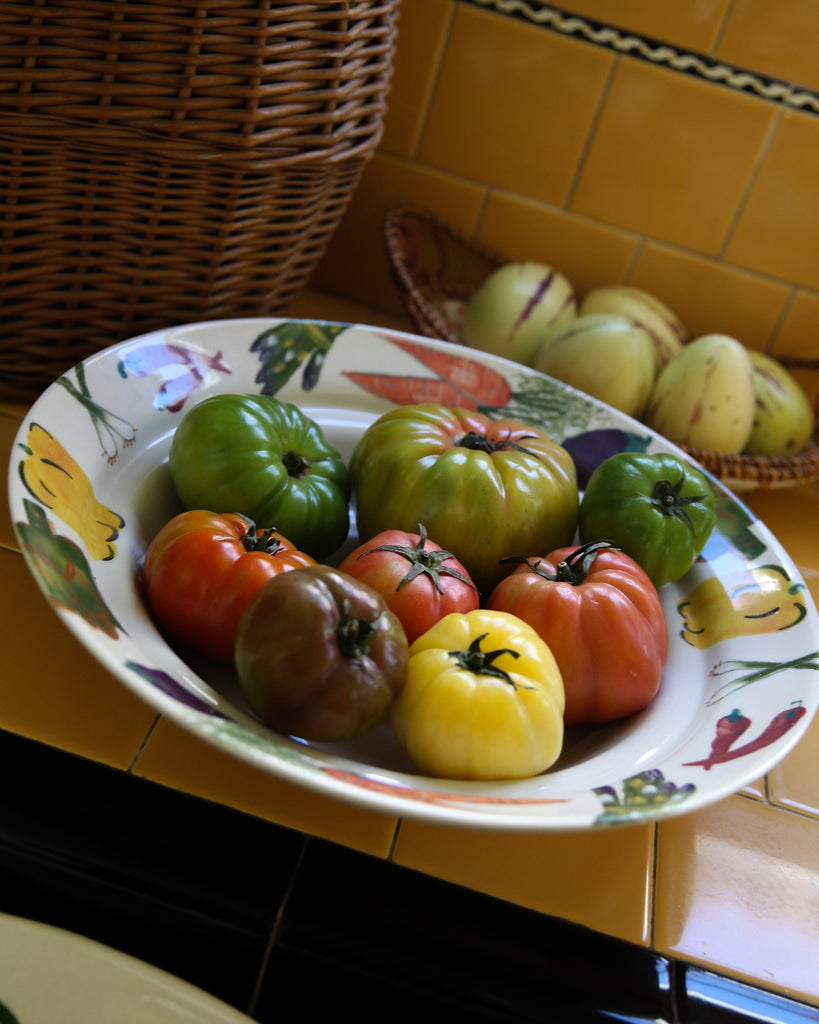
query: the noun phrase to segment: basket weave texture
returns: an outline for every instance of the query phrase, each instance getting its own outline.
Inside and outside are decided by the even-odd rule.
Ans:
[[[465,303],[477,286],[493,271],[511,260],[507,257],[466,237],[426,210],[400,203],[387,211],[384,223],[385,243],[395,283],[417,330],[423,335],[461,344],[460,323]],[[804,451],[792,457],[765,457],[724,453],[683,446],[684,450],[716,477],[737,491],[761,488],[780,488],[819,481],[819,435],[815,437]],[[819,359],[778,357],[779,361],[789,369],[819,370]]]
[[[206,319],[279,314],[305,285],[337,225],[380,138],[392,66],[399,0],[338,0],[320,3],[281,3],[274,0],[105,0],[27,0],[0,7],[0,398],[27,401],[63,371],[103,347],[147,330]]]

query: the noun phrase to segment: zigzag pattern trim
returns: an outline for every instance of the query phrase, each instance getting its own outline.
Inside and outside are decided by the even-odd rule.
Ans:
[[[819,93],[803,87],[757,74],[749,70],[713,60],[700,54],[680,50],[668,45],[606,25],[563,12],[555,8],[528,0],[465,0],[479,7],[490,8],[502,14],[524,20],[567,36],[577,37],[598,46],[682,73],[697,76],[711,83],[719,84],[790,108],[819,115]]]

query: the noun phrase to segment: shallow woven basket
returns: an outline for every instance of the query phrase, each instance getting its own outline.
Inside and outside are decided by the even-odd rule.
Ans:
[[[0,6],[0,398],[28,401],[59,374],[98,349],[147,330],[203,319],[278,314],[305,284],[331,236],[380,137],[392,64],[399,0],[330,0],[322,3],[240,0],[29,0]]]
[[[508,257],[465,237],[429,212],[410,205],[396,205],[386,212],[384,224],[385,242],[395,282],[417,330],[425,336],[461,343],[460,322],[466,300],[489,273],[510,261]],[[763,457],[727,454],[690,447],[684,449],[710,472],[735,490],[783,487],[809,483],[819,479],[819,435],[804,451],[793,457]],[[788,368],[819,370],[819,360],[779,357],[779,361]]]

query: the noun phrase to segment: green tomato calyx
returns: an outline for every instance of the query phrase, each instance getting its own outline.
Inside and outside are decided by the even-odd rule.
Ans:
[[[293,450],[288,450],[282,456],[282,462],[286,469],[289,477],[301,479],[305,477],[309,474],[311,467],[310,461],[303,455]]]
[[[535,452],[516,442],[511,440],[507,437],[496,440],[490,438],[485,434],[470,430],[455,442],[455,447],[462,447],[471,450],[480,451],[490,455],[500,451],[512,449],[534,457],[540,460],[540,456]],[[527,436],[536,437],[536,435],[526,435],[520,439],[525,440]]]
[[[411,566],[396,588],[396,592],[424,573],[430,578],[439,594],[445,594],[439,578],[442,574],[453,577],[476,589],[473,583],[461,572],[442,563],[455,557],[451,552],[444,550],[426,550],[427,533],[423,524],[419,524],[419,539],[415,546],[386,544],[373,547],[361,553],[358,558],[376,551],[388,551],[406,557]]]
[[[485,675],[500,679],[516,689],[517,685],[508,673],[493,664],[494,660],[502,654],[508,654],[515,658],[519,658],[519,652],[505,648],[497,649],[493,651],[485,652],[480,649],[480,644],[488,634],[484,633],[474,639],[467,650],[448,651],[448,655],[456,661],[460,668],[477,675]]]
[[[680,479],[676,484],[672,484],[668,479],[660,479],[655,483],[651,497],[652,504],[666,515],[671,515],[685,522],[693,534],[696,530],[685,506],[701,501],[706,497],[705,495],[681,496],[681,491],[685,481],[685,472],[681,471]]]
[[[268,528],[259,533],[254,522],[246,517],[241,516],[248,524],[247,531],[239,539],[247,552],[256,551],[261,551],[270,555],[275,555],[282,545],[281,537],[273,536],[278,532],[275,527]]]
[[[339,623],[335,630],[338,646],[341,654],[346,658],[352,659],[362,657],[366,652],[369,645],[369,639],[377,630],[377,625],[371,621],[353,617],[349,602],[346,598],[343,602]]]
[[[615,551],[622,550],[608,540],[599,540],[586,543],[578,547],[565,559],[557,563],[555,572],[551,573],[546,570],[541,560],[532,561],[520,556],[510,556],[501,560],[501,564],[510,564],[514,563],[527,565],[532,572],[551,582],[567,582],[575,586],[582,584],[585,580],[599,552],[604,550]]]

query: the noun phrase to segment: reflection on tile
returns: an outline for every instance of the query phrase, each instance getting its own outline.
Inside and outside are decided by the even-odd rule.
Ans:
[[[368,165],[353,199],[311,280],[311,287],[378,309],[404,313],[405,309],[391,277],[383,236],[383,217],[391,204],[409,202],[428,208],[459,230],[472,235],[483,195],[481,187],[384,155],[376,155]]]
[[[773,123],[775,109],[758,101],[726,90],[718,91],[702,82],[624,58],[617,66],[572,204],[573,211],[709,255],[719,252]]]
[[[727,260],[759,272],[786,279],[814,290],[819,289],[819,247],[815,242],[819,234],[819,195],[815,186],[819,173],[819,118],[805,114],[783,112],[769,149],[742,211],[725,254]]]
[[[710,51],[719,31],[731,0],[700,0],[696,3],[646,3],[642,0],[563,0],[560,6],[565,11],[583,15],[603,23],[618,26],[671,44],[704,52]]]
[[[461,4],[458,8],[419,150],[419,159],[448,172],[545,201],[562,203],[566,196],[615,57],[604,50],[492,13]]]
[[[774,5],[768,0],[734,0],[726,27],[717,51],[719,58],[779,79],[819,89],[819,66],[816,59],[816,0],[779,0]]]
[[[637,247],[634,237],[618,230],[590,222],[536,202],[493,191],[488,198],[478,234],[481,241],[512,259],[531,259],[556,268],[570,280],[577,294],[581,295],[596,285],[622,281]]]
[[[380,150],[398,156],[411,156],[415,151],[426,111],[434,86],[447,33],[454,9],[453,0],[415,0],[410,4],[402,4],[400,14],[393,74],[387,101],[387,110]]]
[[[649,825],[572,833],[512,834],[453,829],[416,822],[403,821],[392,857],[396,862],[554,916],[564,918],[633,943],[645,944],[649,938],[651,879],[654,829]]]
[[[15,437],[21,425],[21,419],[0,409],[0,462],[5,470],[14,456],[12,449]],[[7,474],[4,470],[0,479],[0,546],[15,550],[19,549],[13,530],[10,515],[8,495],[8,479]]]
[[[123,769],[131,762],[157,714],[106,671],[70,633],[47,604],[20,554],[0,549],[0,575],[4,581],[0,593],[0,648],[3,652],[2,695],[0,702],[0,727]]]
[[[386,856],[391,844],[397,822],[395,818],[343,803],[267,773],[234,757],[186,731],[163,717],[156,726],[133,768],[134,773],[152,780],[323,838],[369,853]]]
[[[819,853],[815,821],[735,795],[703,811],[664,822],[659,826],[655,896],[655,947],[658,952],[673,955],[815,1002],[819,999],[819,930]]]
[[[791,293],[788,287],[751,273],[726,266],[718,261],[649,242],[641,248],[630,283],[655,295],[667,304],[683,321],[692,338],[709,333],[724,333],[736,338],[751,348],[766,350]]]
[[[769,791],[771,802],[819,818],[819,772],[816,767],[819,763],[819,716],[815,716],[808,729],[794,749],[769,772]]]

